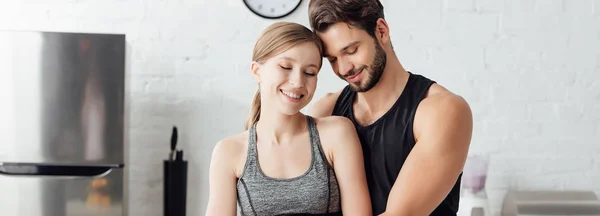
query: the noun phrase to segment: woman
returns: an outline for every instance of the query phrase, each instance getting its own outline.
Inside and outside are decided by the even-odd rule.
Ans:
[[[209,198],[206,215],[213,216],[235,216],[238,203],[242,215],[294,215],[298,214],[331,215],[358,215],[362,216],[371,215],[371,206],[367,187],[361,148],[355,129],[350,121],[342,117],[313,118],[300,112],[312,99],[317,83],[317,76],[322,64],[322,46],[319,39],[310,30],[299,24],[287,22],[279,22],[273,24],[266,29],[255,44],[251,70],[259,86],[253,101],[250,117],[246,125],[246,131],[226,138],[217,143],[212,154],[209,175]]]

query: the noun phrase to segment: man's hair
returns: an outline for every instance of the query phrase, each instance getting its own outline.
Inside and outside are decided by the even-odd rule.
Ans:
[[[346,23],[350,25],[364,30],[374,38],[376,23],[379,18],[384,18],[384,10],[383,6],[379,0],[310,0],[309,5],[309,22],[313,31],[318,32],[324,32],[332,25],[341,22]]]

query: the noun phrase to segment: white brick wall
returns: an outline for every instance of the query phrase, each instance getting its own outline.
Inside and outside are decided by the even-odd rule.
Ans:
[[[600,160],[594,158],[600,150],[600,2],[593,0],[476,0],[398,1],[384,0],[394,45],[403,64],[410,70],[430,77],[466,98],[472,106],[475,119],[472,154],[490,154],[491,160],[488,190],[493,211],[497,213],[506,188],[585,189],[600,191]],[[0,3],[0,29],[114,33],[126,33],[129,51],[130,141],[129,165],[131,169],[130,215],[162,215],[162,189],[161,162],[166,156],[171,127],[177,124],[190,166],[189,215],[203,215],[207,199],[207,170],[211,150],[217,140],[241,130],[253,94],[256,88],[248,70],[253,44],[260,31],[271,22],[257,17],[250,13],[239,0],[208,1],[204,0],[114,0],[92,1],[62,0],[48,1],[44,0],[12,1],[7,0]],[[325,64],[316,97],[345,85],[333,75],[329,65]],[[307,26],[307,0],[298,12],[283,20],[299,22]]]

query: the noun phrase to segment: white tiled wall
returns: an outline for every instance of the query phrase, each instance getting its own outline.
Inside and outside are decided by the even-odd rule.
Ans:
[[[600,189],[600,160],[596,159],[600,151],[600,2],[593,0],[411,0],[398,1],[383,0],[394,46],[403,64],[410,70],[427,76],[466,98],[473,108],[475,122],[471,153],[491,155],[488,191],[493,209],[496,213],[506,188]],[[172,125],[178,125],[182,144],[190,161],[188,215],[203,215],[207,199],[207,170],[212,148],[217,140],[241,130],[256,86],[250,75],[249,64],[254,41],[262,29],[272,22],[251,14],[240,0],[104,0],[100,1],[82,0],[5,0],[0,5],[0,29],[111,33],[126,33],[129,51],[130,145],[129,162],[130,172],[130,215],[162,215],[162,160],[166,157]],[[315,98],[343,87],[344,83],[334,76],[326,62]],[[306,0],[298,11],[283,20],[298,22],[308,26]]]

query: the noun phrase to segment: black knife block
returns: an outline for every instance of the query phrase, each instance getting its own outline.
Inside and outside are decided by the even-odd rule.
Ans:
[[[178,150],[175,160],[163,160],[164,174],[164,185],[163,192],[164,190],[163,198],[164,206],[163,204],[164,212],[164,216],[186,216],[187,184],[187,178],[188,162],[183,159],[183,153]]]

